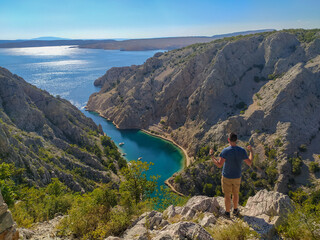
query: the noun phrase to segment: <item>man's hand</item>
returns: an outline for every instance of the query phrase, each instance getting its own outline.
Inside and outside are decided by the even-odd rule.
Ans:
[[[250,152],[249,157],[248,159],[244,160],[247,165],[250,166],[252,165],[253,161],[253,150],[251,145],[248,145],[247,148],[249,152]]]
[[[214,154],[214,150],[211,148],[210,147],[209,154],[210,156]]]

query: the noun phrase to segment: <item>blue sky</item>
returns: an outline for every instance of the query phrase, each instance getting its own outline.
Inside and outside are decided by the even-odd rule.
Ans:
[[[33,38],[43,36],[51,36],[71,38],[137,38],[183,36],[207,36],[238,31],[272,28],[276,29],[293,28],[320,28],[320,0],[268,0],[262,1],[256,0],[126,0],[0,0],[0,39]]]

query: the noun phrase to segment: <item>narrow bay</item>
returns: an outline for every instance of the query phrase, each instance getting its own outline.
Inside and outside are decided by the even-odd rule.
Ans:
[[[163,185],[165,180],[183,167],[183,154],[181,150],[170,142],[151,136],[141,131],[133,130],[119,130],[111,123],[96,114],[84,111],[84,107],[90,95],[100,89],[93,85],[94,80],[103,75],[106,71],[112,67],[128,66],[134,64],[141,64],[148,58],[154,55],[158,51],[135,51],[129,52],[123,51],[92,49],[81,49],[71,46],[60,46],[58,47],[9,48],[5,49],[0,49],[0,66],[7,68],[13,73],[20,76],[30,83],[38,87],[47,91],[55,96],[59,96],[68,100],[84,112],[85,115],[92,118],[97,124],[101,124],[105,133],[112,138],[119,147],[121,152],[124,153],[127,160],[134,160],[141,158],[142,161],[153,162],[154,164],[149,174],[154,175],[160,175],[159,185]],[[124,145],[119,146],[123,141]]]

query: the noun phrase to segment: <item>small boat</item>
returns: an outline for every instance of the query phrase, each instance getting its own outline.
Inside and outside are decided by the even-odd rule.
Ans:
[[[142,158],[143,157],[139,157],[138,160],[141,160]]]
[[[126,153],[122,153],[122,156],[126,156]]]
[[[120,146],[124,145],[124,142],[120,142],[119,145]]]

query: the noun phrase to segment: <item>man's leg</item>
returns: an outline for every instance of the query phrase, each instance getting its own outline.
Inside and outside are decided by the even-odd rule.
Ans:
[[[234,212],[232,213],[236,214],[234,213],[238,214],[238,210],[239,194],[240,188],[241,178],[237,179],[235,179],[233,180],[232,189],[232,196]]]
[[[230,212],[231,206],[231,194],[224,194],[225,206],[226,212]]]
[[[224,194],[225,205],[225,209],[227,213],[230,213],[231,205],[231,200],[232,184],[230,183],[230,179],[228,179],[224,177],[223,176],[221,180],[222,190]]]
[[[233,201],[233,208],[236,209],[238,208],[239,195],[239,191],[238,193],[233,193],[232,199]]]

